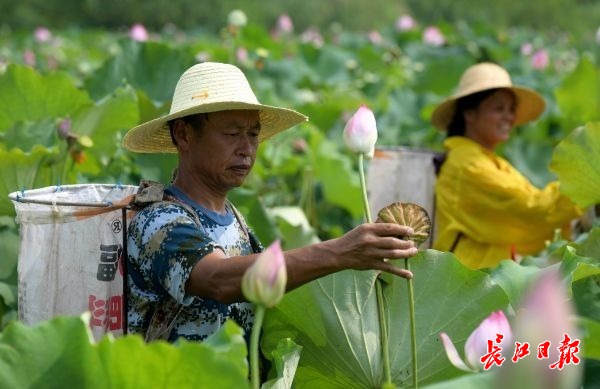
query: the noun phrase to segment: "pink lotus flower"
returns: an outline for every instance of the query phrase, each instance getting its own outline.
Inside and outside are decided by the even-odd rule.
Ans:
[[[247,300],[256,304],[262,305],[268,308],[275,306],[284,297],[287,278],[287,274],[284,256],[280,245],[280,241],[276,240],[262,253],[258,257],[255,262],[245,273],[242,279],[242,291]]]
[[[308,43],[312,43],[314,46],[318,48],[323,46],[324,42],[323,38],[319,31],[314,27],[310,27],[302,33],[301,38],[302,42]]]
[[[445,38],[441,32],[437,27],[433,26],[429,26],[424,30],[423,35],[423,41],[428,44],[434,46],[443,46],[446,42]]]
[[[293,23],[291,19],[286,13],[282,14],[278,17],[275,29],[275,33],[277,36],[292,33],[294,28]]]
[[[515,341],[520,343],[528,342],[530,347],[530,354],[515,362],[511,361],[511,350],[507,350],[506,354],[507,360],[502,366],[496,378],[495,387],[502,388],[580,388],[583,371],[583,366],[572,358],[570,363],[560,367],[556,366],[561,360],[562,353],[560,349],[566,335],[573,341],[579,343],[580,335],[575,319],[576,310],[556,267],[543,269],[540,276],[533,284],[530,291],[525,297],[523,302],[516,312],[513,329]],[[543,344],[547,344],[547,355],[539,354]],[[568,348],[562,351],[569,351],[574,352],[576,348]]]
[[[408,15],[402,15],[402,16],[398,18],[395,24],[395,29],[400,32],[405,31],[409,31],[415,28],[416,27],[416,23],[412,17]]]
[[[65,139],[72,135],[71,132],[72,120],[69,118],[65,118],[58,123],[57,130],[58,133],[61,138]]]
[[[136,41],[143,42],[147,41],[149,39],[149,35],[148,32],[144,26],[144,25],[137,23],[132,26],[129,32],[129,36],[132,40]]]
[[[529,56],[533,51],[533,46],[531,43],[527,42],[522,44],[520,50],[521,54],[525,56]]]
[[[49,42],[52,38],[52,34],[50,30],[45,27],[40,26],[35,29],[34,33],[34,37],[37,42],[41,43],[45,43]]]
[[[236,58],[238,62],[245,62],[248,58],[248,52],[246,48],[242,47],[238,47],[236,51]]]
[[[383,39],[381,35],[378,31],[374,30],[372,30],[368,32],[368,35],[367,35],[370,42],[375,45],[381,45],[381,44],[383,41]]]
[[[26,49],[23,54],[23,60],[25,64],[32,67],[35,66],[36,62],[36,57],[35,53],[31,50],[30,49]]]
[[[544,49],[540,49],[533,53],[531,60],[531,64],[532,68],[539,70],[542,70],[546,68],[549,64],[549,59],[548,52]]]
[[[466,362],[460,357],[452,341],[446,333],[440,333],[440,338],[448,358],[454,366],[464,371],[475,372],[484,370],[484,365],[481,361],[481,358],[488,353],[488,341],[492,341],[494,345],[503,348],[512,342],[512,332],[508,320],[502,311],[497,311],[491,313],[471,334],[468,338],[465,344],[465,352]],[[498,334],[503,336],[501,343],[494,343],[497,339]]]
[[[375,145],[378,135],[375,117],[372,111],[366,105],[361,105],[354,115],[350,119],[347,123],[343,131],[343,136],[346,146],[353,152],[362,154],[370,158],[372,158],[374,154]]]

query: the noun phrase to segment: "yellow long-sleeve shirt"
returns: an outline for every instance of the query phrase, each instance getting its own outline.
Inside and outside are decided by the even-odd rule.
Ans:
[[[473,269],[496,266],[500,261],[511,257],[511,246],[519,254],[533,254],[543,249],[545,241],[552,238],[554,230],[568,225],[568,222],[580,214],[580,210],[567,198],[559,193],[558,182],[552,182],[542,189],[535,187],[507,161],[475,142],[465,137],[450,137],[443,143],[448,153],[439,175],[436,185],[436,208],[437,238],[432,248],[444,251],[449,251],[460,232],[461,236],[452,252],[466,265]]]

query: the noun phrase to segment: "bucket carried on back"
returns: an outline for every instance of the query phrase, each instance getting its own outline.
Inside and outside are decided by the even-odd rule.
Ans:
[[[435,160],[440,154],[430,150],[396,146],[396,147],[377,148],[373,159],[369,164],[367,174],[367,187],[369,198],[371,214],[376,215],[383,207],[396,202],[408,202],[418,204],[426,210],[433,223],[433,233],[423,245],[430,248],[435,234],[435,195],[436,171]]]
[[[18,260],[18,300],[19,320],[26,324],[33,324],[61,315],[79,315],[87,310],[91,312],[90,326],[95,339],[100,339],[107,331],[117,335],[122,334],[125,326],[123,290],[123,240],[128,218],[124,209],[139,187],[129,185],[79,184],[14,192],[9,195],[16,209],[16,220],[20,227],[20,248]]]

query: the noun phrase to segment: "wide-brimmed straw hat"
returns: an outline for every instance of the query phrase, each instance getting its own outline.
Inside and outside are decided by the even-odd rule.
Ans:
[[[535,119],[541,115],[545,107],[545,103],[541,95],[531,89],[521,86],[513,85],[510,76],[506,70],[497,64],[485,62],[471,66],[465,71],[461,77],[456,93],[450,97],[446,99],[436,107],[432,115],[431,121],[434,126],[442,130],[446,130],[453,117],[457,100],[462,97],[486,90],[499,88],[508,89],[514,93],[516,98],[515,125],[522,124]]]
[[[134,127],[125,136],[123,140],[123,147],[132,151],[146,153],[176,153],[177,149],[172,142],[167,122],[174,119],[196,114],[230,110],[258,110],[261,129],[259,137],[260,142],[280,132],[309,119],[305,116],[291,109],[275,107],[261,104],[257,99],[250,86],[245,76],[239,68],[229,64],[205,62],[193,66],[184,72],[176,85],[169,114]]]

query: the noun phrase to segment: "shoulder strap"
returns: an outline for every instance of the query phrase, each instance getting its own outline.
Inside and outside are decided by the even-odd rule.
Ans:
[[[258,239],[248,228],[244,218],[239,212],[235,206],[228,200],[226,200],[226,204],[231,210],[234,215],[241,226],[243,231],[247,238],[250,243],[253,253],[259,253],[263,251],[262,247]]]
[[[152,316],[147,330],[145,336],[145,342],[150,342],[157,339],[168,340],[170,334],[178,316],[183,309],[183,305],[179,303],[169,296],[165,296],[159,303]],[[174,204],[184,209],[189,216],[193,219],[198,228],[204,229],[196,212],[188,205],[173,196],[166,194],[164,185],[158,182],[142,180],[139,186],[138,192],[131,203],[131,207],[135,209],[140,209],[158,202]]]

